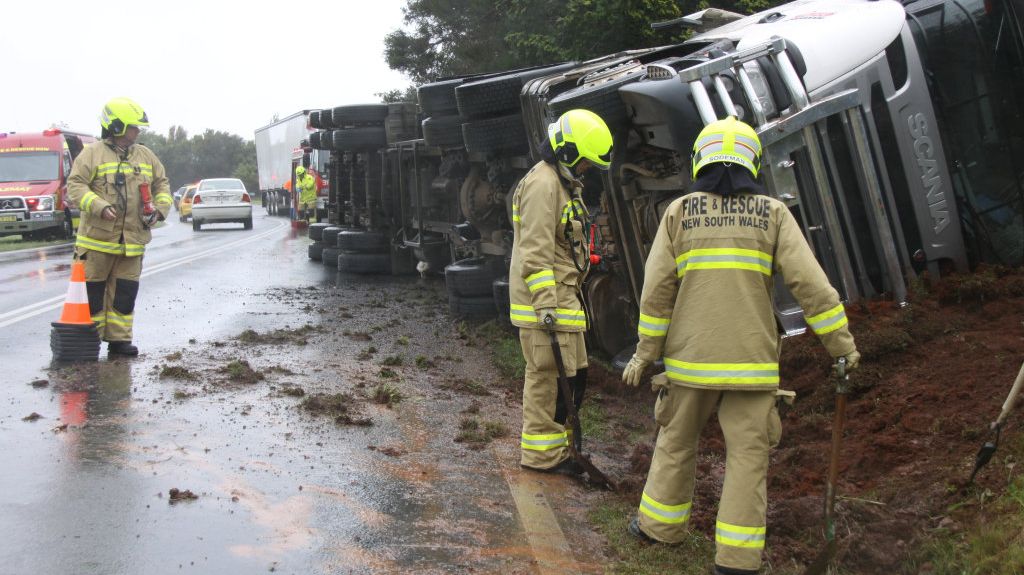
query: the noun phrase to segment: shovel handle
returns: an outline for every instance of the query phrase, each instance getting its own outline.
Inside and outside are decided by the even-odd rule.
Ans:
[[[1024,363],[1022,363],[1021,369],[1017,376],[1009,394],[1002,407],[1001,413],[995,422],[990,426],[994,429],[1001,427],[1012,408],[1024,384]]]

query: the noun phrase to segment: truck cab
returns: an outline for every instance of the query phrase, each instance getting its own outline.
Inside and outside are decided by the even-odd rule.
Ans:
[[[72,163],[85,145],[96,140],[91,136],[51,128],[39,133],[0,133],[0,236],[21,235],[24,240],[48,237],[70,238],[77,228],[78,206],[69,206],[66,201],[67,181]]]

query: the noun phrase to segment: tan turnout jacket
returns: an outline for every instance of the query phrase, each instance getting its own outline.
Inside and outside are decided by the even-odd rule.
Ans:
[[[578,332],[587,330],[587,321],[578,293],[585,279],[574,264],[566,229],[570,232],[580,266],[589,257],[581,223],[573,219],[572,209],[586,217],[585,209],[576,188],[569,185],[568,180],[559,177],[558,167],[542,161],[535,165],[519,183],[513,195],[513,217],[514,240],[510,270],[510,286],[511,320],[515,326],[529,328],[542,328],[537,316],[539,310],[555,307],[557,316],[556,331]]]
[[[637,355],[650,362],[663,354],[667,378],[674,383],[699,388],[760,390],[777,388],[779,380],[779,336],[773,312],[773,282],[778,272],[803,309],[808,326],[817,334],[833,358],[854,352],[854,341],[849,332],[844,308],[785,204],[763,195],[741,194],[726,196],[696,191],[672,202],[664,215],[647,261],[641,303]]]
[[[143,223],[140,184],[148,183],[154,205],[166,219],[173,202],[164,168],[153,152],[140,144],[131,145],[124,158],[106,141],[99,141],[86,146],[73,165],[68,182],[69,204],[78,206],[82,213],[76,241],[76,247],[117,255],[142,256],[152,233]],[[102,220],[101,214],[107,206],[113,206],[119,214],[115,221]],[[119,190],[115,186],[118,171],[125,175],[125,186]]]

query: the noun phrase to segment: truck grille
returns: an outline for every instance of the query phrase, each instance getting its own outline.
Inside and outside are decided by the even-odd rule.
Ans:
[[[25,210],[25,204],[23,199],[18,197],[12,197],[8,198],[0,198],[0,210]]]
[[[646,79],[651,80],[666,80],[671,79],[677,76],[677,72],[672,68],[668,66],[660,64],[650,64],[646,66]]]

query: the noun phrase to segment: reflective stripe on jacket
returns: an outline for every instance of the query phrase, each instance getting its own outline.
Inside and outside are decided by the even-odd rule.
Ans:
[[[676,384],[700,388],[731,389],[775,389],[779,381],[779,336],[773,311],[773,283],[777,272],[805,312],[806,321],[834,358],[854,351],[844,308],[786,205],[768,196],[745,194],[724,197],[713,193],[695,192],[673,201],[665,212],[647,260],[640,308],[638,356],[650,362],[663,355],[667,377]]]
[[[542,309],[555,309],[557,321],[555,329],[559,331],[585,331],[587,327],[586,317],[577,293],[585,279],[573,263],[570,247],[565,231],[568,226],[576,245],[577,257],[580,264],[589,257],[581,223],[572,219],[572,208],[586,219],[586,213],[581,201],[570,203],[572,191],[565,179],[560,178],[556,166],[542,162],[535,165],[518,184],[513,195],[513,219],[514,239],[509,280],[512,323],[518,327],[535,328],[544,327],[538,322],[537,312]]]
[[[143,225],[140,184],[148,182],[155,207],[166,219],[171,206],[169,184],[162,165],[153,152],[139,144],[131,146],[123,158],[106,140],[87,145],[74,162],[68,181],[69,204],[80,209],[81,213],[76,245],[85,249],[129,256],[143,256],[145,244],[151,240],[151,231]],[[102,220],[101,214],[108,205],[117,209],[118,217],[113,221]],[[124,187],[115,186],[119,173],[124,176]]]
[[[317,195],[315,179],[307,171],[301,178],[297,178],[297,187],[300,192],[300,203],[305,204],[312,204],[316,202]]]

